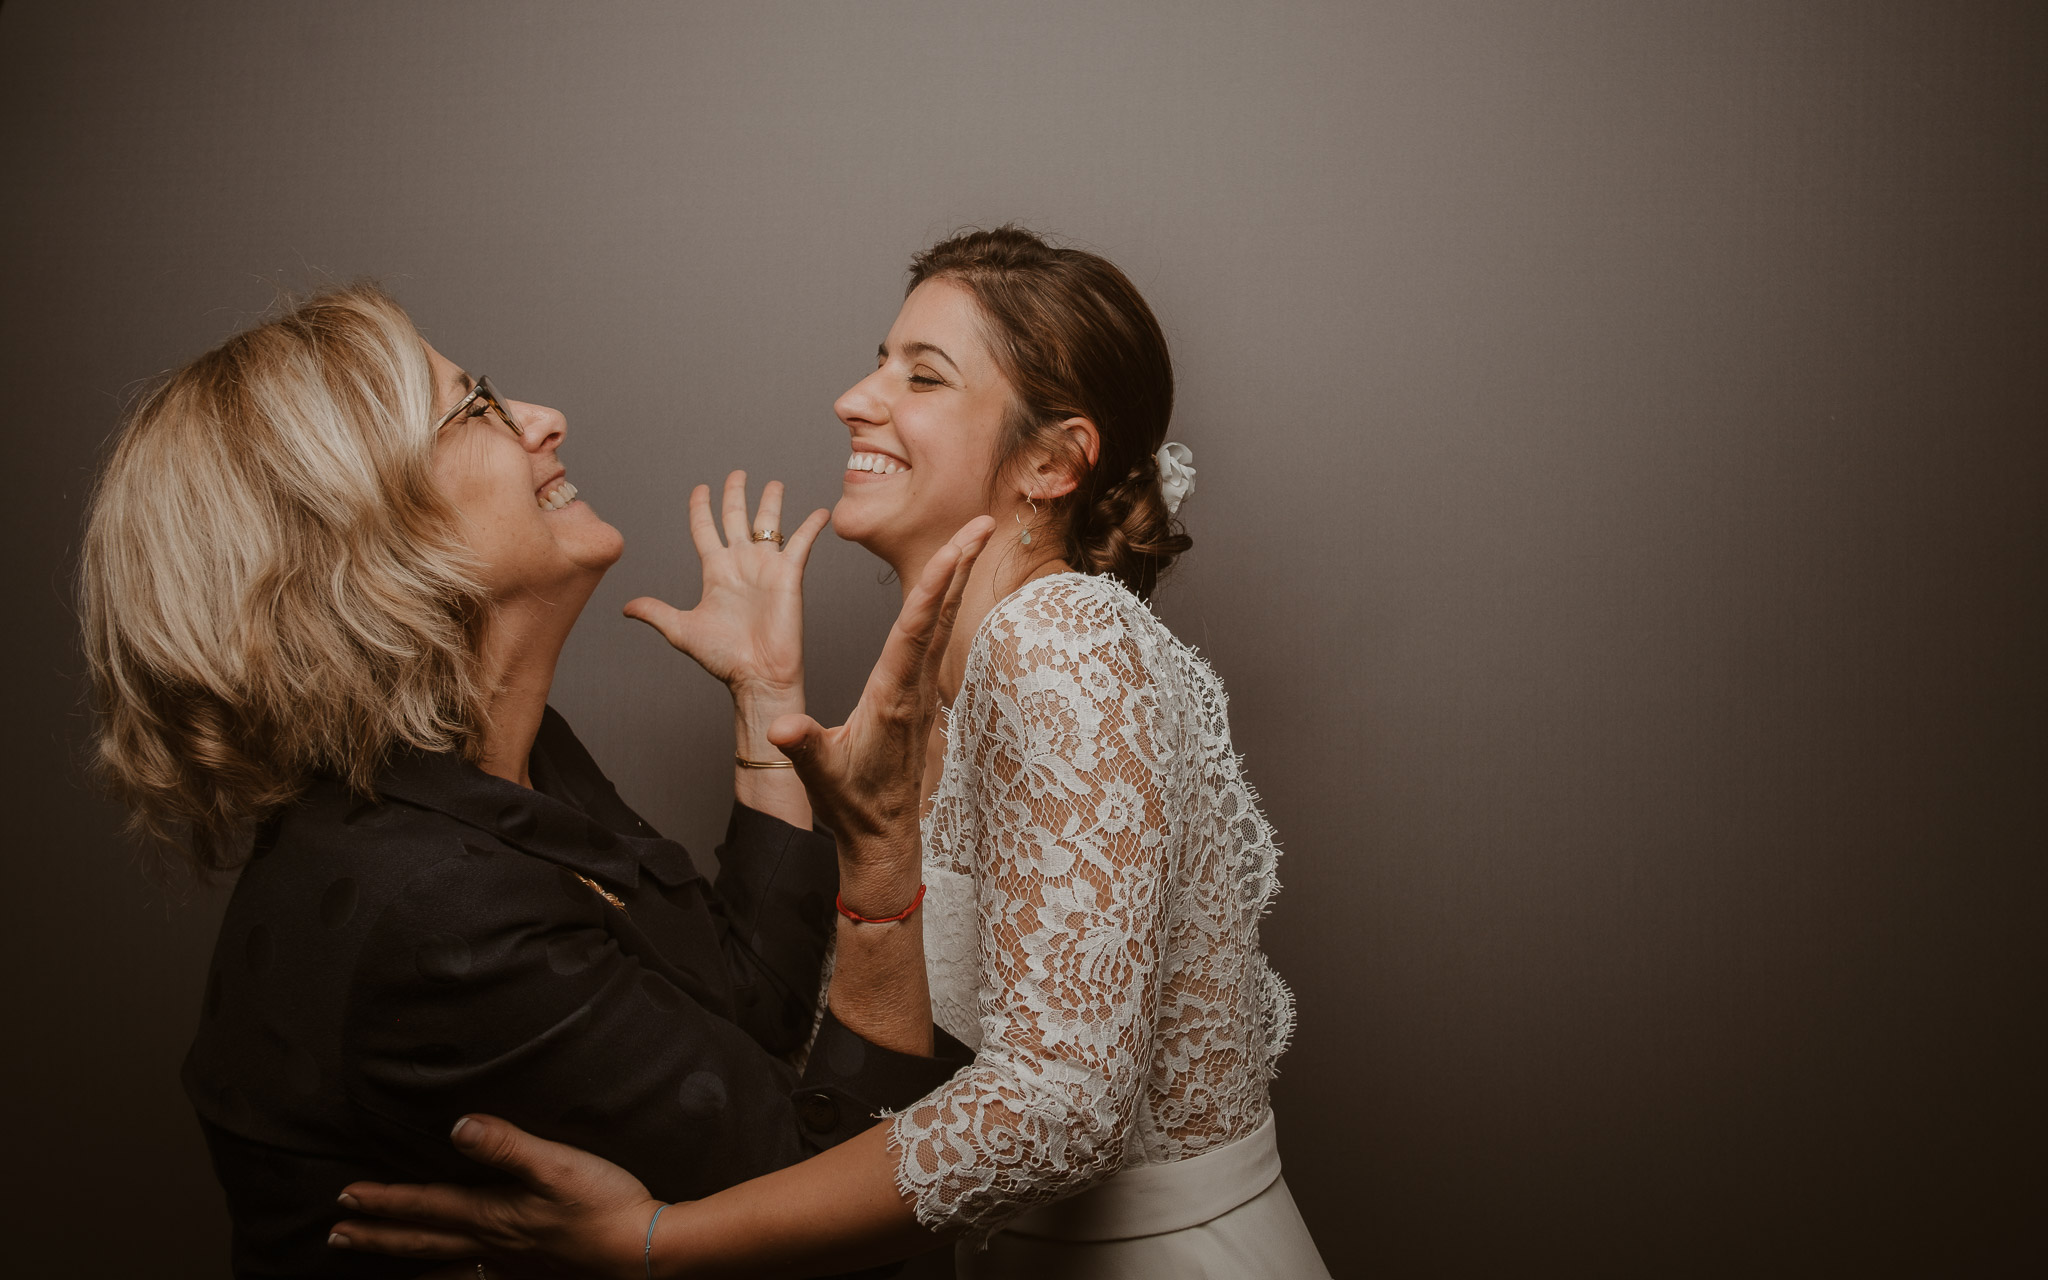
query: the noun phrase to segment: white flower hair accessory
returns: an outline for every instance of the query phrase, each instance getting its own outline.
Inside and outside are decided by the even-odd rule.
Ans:
[[[1161,492],[1169,513],[1177,513],[1179,506],[1195,490],[1196,469],[1191,465],[1193,456],[1190,447],[1178,442],[1166,442],[1156,455],[1160,473]]]

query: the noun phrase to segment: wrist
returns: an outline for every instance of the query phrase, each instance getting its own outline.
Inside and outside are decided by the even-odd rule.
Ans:
[[[779,716],[804,712],[804,698],[800,689],[790,690],[735,692],[734,721],[736,754],[744,758],[759,761],[774,761],[784,759],[783,753],[768,740],[768,729]]]
[[[837,921],[835,971],[828,997],[831,1013],[848,1031],[880,1047],[921,1058],[933,1055],[931,1004],[926,976],[921,913],[914,913],[905,920],[887,925],[855,923],[842,917]]]
[[[804,786],[782,752],[766,739],[765,732],[749,733],[743,724],[737,730],[736,759],[734,763],[734,797],[740,804],[806,830],[813,825],[814,817]]]
[[[743,1265],[750,1260],[743,1251],[735,1258],[730,1242],[720,1228],[731,1223],[730,1205],[722,1214],[713,1196],[705,1199],[673,1202],[650,1226],[651,1248],[644,1262],[636,1257],[636,1269],[630,1274],[637,1280],[650,1276],[657,1280],[719,1280],[758,1273],[758,1264],[752,1267]],[[730,1197],[730,1191],[721,1194]]]
[[[907,859],[898,856],[885,863],[865,865],[849,865],[845,858],[841,860],[838,905],[845,911],[874,921],[898,915],[913,904],[923,884],[921,861],[914,856]]]
[[[881,925],[901,923],[917,912],[926,897],[927,885],[920,883],[911,897],[907,906],[896,912],[885,916],[871,916],[860,913],[847,905],[842,892],[836,899],[835,905],[839,914],[846,920],[857,925]]]
[[[776,683],[756,681],[736,682],[729,690],[733,698],[736,718],[752,720],[759,719],[764,726],[778,715],[803,712],[805,705],[803,682],[800,675],[793,683]]]
[[[629,1262],[618,1274],[642,1280],[657,1273],[657,1231],[665,1216],[677,1213],[681,1205],[651,1200],[640,1208],[640,1214],[646,1218],[646,1229],[635,1238]]]
[[[658,1221],[665,1229],[668,1217],[675,1215],[677,1207],[649,1197],[642,1202],[622,1206],[608,1216],[600,1243],[594,1239],[592,1252],[576,1260],[584,1269],[577,1273],[607,1277],[611,1280],[642,1280],[648,1274],[653,1225]],[[660,1269],[659,1244],[652,1251],[656,1272]]]

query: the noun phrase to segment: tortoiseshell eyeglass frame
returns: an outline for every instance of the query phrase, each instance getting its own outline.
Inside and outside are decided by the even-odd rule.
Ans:
[[[494,410],[507,427],[517,436],[523,437],[523,431],[487,375],[479,376],[469,393],[435,423],[434,433],[438,434],[445,426],[461,417],[478,415],[487,409]]]

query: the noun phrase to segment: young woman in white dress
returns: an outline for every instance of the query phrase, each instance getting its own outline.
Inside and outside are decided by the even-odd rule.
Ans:
[[[351,1185],[347,1206],[395,1222],[349,1221],[336,1228],[346,1246],[437,1258],[544,1259],[583,1275],[823,1275],[910,1254],[954,1237],[962,1277],[1319,1277],[1327,1274],[1281,1177],[1267,1084],[1292,1029],[1292,999],[1258,947],[1258,922],[1277,889],[1275,843],[1230,745],[1224,693],[1214,672],[1146,607],[1159,575],[1189,543],[1173,516],[1194,478],[1187,449],[1164,441],[1174,395],[1170,359],[1156,319],[1129,280],[1105,259],[1007,228],[957,236],[916,257],[908,296],[869,374],[836,402],[853,448],[834,520],[839,533],[879,555],[907,583],[976,514],[994,515],[998,529],[971,575],[937,680],[951,713],[932,734],[924,770],[922,885],[907,879],[903,902],[861,906],[880,929],[923,928],[933,1021],[977,1052],[972,1065],[916,1104],[833,1151],[703,1200],[659,1209],[625,1171],[486,1117],[459,1124],[456,1143],[523,1184],[496,1190]],[[832,792],[864,785],[821,766],[821,729],[792,717],[773,731],[829,815]]]

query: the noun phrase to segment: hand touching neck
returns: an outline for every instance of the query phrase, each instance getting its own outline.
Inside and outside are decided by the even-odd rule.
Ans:
[[[1020,541],[1021,526],[1003,527],[999,521],[996,533],[973,565],[937,676],[942,703],[950,707],[962,683],[968,650],[983,620],[1002,600],[1026,584],[1041,577],[1070,571],[1070,566],[1042,534],[1029,546]],[[907,599],[911,584],[918,582],[931,555],[927,553],[914,562],[894,565]]]

